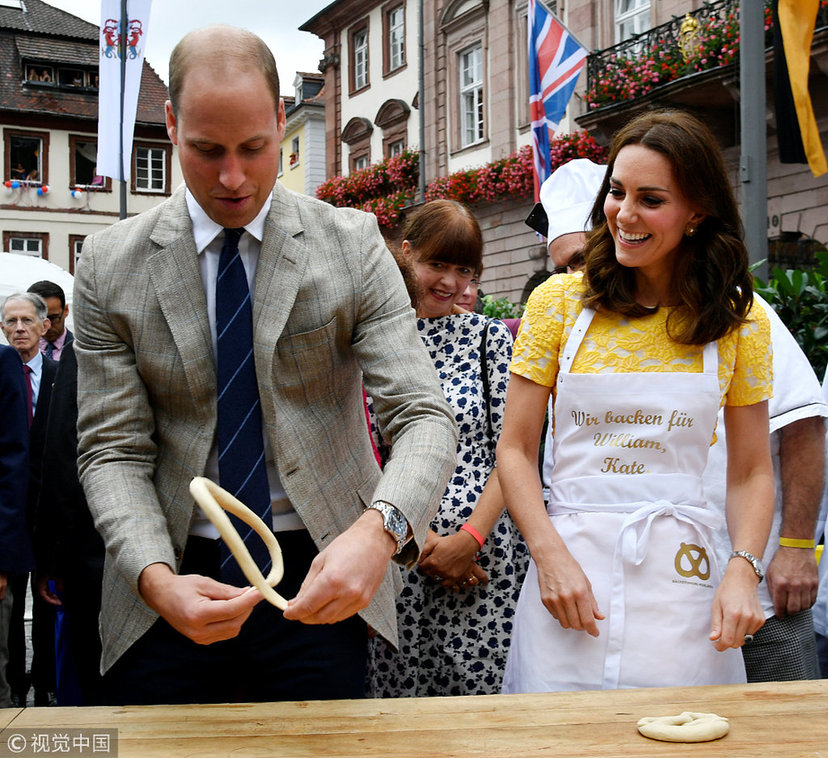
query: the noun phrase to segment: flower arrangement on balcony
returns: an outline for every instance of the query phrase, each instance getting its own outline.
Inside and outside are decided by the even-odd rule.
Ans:
[[[502,197],[524,198],[532,195],[532,154],[531,147],[524,147],[505,158],[492,162],[481,167],[458,171],[448,176],[438,178],[428,185],[425,192],[425,201],[446,198],[470,205],[480,202],[492,202]]]
[[[591,80],[585,99],[589,108],[594,109],[640,97],[657,87],[693,73],[729,65],[736,61],[739,53],[740,27],[737,2],[728,2],[708,5],[709,15],[701,19],[687,59],[683,58],[679,43],[665,44],[665,38],[659,35],[642,35],[640,39],[617,46],[618,52],[607,55]],[[773,20],[770,2],[765,2],[766,45],[770,45]],[[823,12],[828,6],[828,0],[821,0],[820,8]]]
[[[402,208],[413,200],[417,187],[419,155],[415,152],[407,150],[396,156],[354,172],[347,176],[336,176],[318,186],[316,193],[317,198],[324,200],[337,207],[351,207],[375,213],[381,226],[394,226]]]
[[[400,155],[343,177],[335,177],[320,185],[316,196],[336,206],[354,207],[374,213],[381,227],[392,227],[399,223],[403,209],[413,202],[416,194],[418,175],[418,153],[406,151]],[[426,201],[442,198],[453,199],[468,205],[496,201],[503,198],[520,199],[531,198],[533,191],[533,167],[531,147],[525,146],[507,157],[473,169],[463,170],[435,180],[426,187],[425,196]],[[550,148],[552,170],[573,158],[584,157],[600,162],[605,161],[607,150],[601,146],[586,132],[580,131],[553,139]]]
[[[438,178],[427,187],[425,195],[427,201],[446,197],[470,205],[481,202],[492,202],[506,197],[524,199],[533,195],[533,170],[532,147],[525,146],[509,156],[479,168],[459,171],[447,177]],[[606,159],[606,148],[601,146],[584,130],[554,138],[550,146],[552,171],[562,164],[574,158],[583,157],[599,162]]]

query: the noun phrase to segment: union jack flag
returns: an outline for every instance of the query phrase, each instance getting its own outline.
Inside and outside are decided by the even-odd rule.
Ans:
[[[550,156],[550,141],[563,117],[576,85],[579,74],[586,61],[587,51],[561,23],[538,0],[528,0],[528,42],[530,89],[530,110],[533,134],[534,182],[535,202],[539,199],[540,186],[551,173]]]

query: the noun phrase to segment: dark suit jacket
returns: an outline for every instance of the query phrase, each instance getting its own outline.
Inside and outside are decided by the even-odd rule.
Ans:
[[[35,529],[35,548],[38,571],[50,576],[66,577],[82,566],[103,568],[104,543],[96,530],[78,477],[77,460],[77,361],[73,345],[66,341],[52,389],[43,457],[48,462],[49,474],[43,478],[37,510]]]
[[[16,350],[0,344],[0,449],[0,572],[17,574],[29,571],[35,566],[28,535],[25,528],[25,512],[29,470],[29,433],[27,421],[26,392],[22,362]]]
[[[29,437],[30,441],[30,473],[26,515],[29,534],[33,534],[36,516],[37,505],[43,480],[44,458],[43,452],[46,438],[48,417],[53,385],[59,364],[58,362],[43,355],[43,369],[37,403]]]

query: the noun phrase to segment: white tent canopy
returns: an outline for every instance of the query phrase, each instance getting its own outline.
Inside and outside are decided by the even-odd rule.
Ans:
[[[66,301],[70,306],[70,311],[67,326],[72,329],[72,311],[71,306],[73,294],[73,276],[64,269],[57,265],[41,258],[17,253],[0,252],[0,304],[9,295],[16,292],[26,291],[31,284],[43,280],[49,280],[61,286],[65,293]],[[0,341],[6,342],[4,336],[0,333]]]

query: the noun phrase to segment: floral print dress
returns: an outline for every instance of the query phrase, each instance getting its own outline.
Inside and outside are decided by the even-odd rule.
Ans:
[[[398,654],[380,637],[371,640],[367,694],[378,697],[490,694],[499,693],[511,636],[515,605],[526,570],[528,552],[518,530],[504,509],[478,556],[479,565],[489,574],[490,584],[451,592],[415,568],[402,574],[403,590],[396,604],[400,647]],[[440,535],[453,535],[470,516],[494,467],[496,442],[501,430],[509,372],[512,336],[505,324],[474,313],[418,320],[419,333],[432,358],[459,429],[457,464],[431,528]],[[485,334],[489,402],[487,412],[481,362],[481,346]]]

